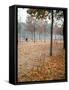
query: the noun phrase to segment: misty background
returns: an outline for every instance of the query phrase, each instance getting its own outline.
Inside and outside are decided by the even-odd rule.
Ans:
[[[26,41],[24,40],[28,39],[28,41],[33,41],[34,39],[34,33],[35,35],[35,41],[41,40],[42,41],[50,40],[51,36],[51,18],[50,20],[51,15],[50,13],[48,17],[47,15],[47,18],[42,20],[42,19],[39,20],[35,19],[35,16],[34,18],[30,16],[27,12],[28,8],[18,8],[18,41]],[[53,31],[53,40],[63,40],[63,27],[64,17],[60,17],[62,18],[57,20],[55,16],[54,18]],[[62,11],[59,12],[62,13]],[[56,11],[55,9],[54,12]]]

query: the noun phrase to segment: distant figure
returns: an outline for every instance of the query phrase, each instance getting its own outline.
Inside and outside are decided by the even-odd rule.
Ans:
[[[27,43],[28,39],[28,38],[25,39]]]

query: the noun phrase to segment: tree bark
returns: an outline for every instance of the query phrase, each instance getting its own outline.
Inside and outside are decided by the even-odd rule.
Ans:
[[[45,27],[44,25],[44,42],[46,41],[45,38],[46,40],[45,35],[46,37]]]
[[[52,56],[52,46],[53,34],[53,9],[51,13],[52,17],[51,28],[51,36],[50,47],[50,56]]]
[[[39,42],[40,40],[40,31],[39,33]]]
[[[34,44],[35,42],[35,23],[34,25]]]
[[[63,47],[65,50],[65,35],[64,32],[65,34],[64,25],[64,21],[63,23]],[[65,17],[64,13],[63,11],[63,14]]]

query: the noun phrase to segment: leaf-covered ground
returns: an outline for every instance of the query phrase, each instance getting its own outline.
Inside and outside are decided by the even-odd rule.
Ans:
[[[18,45],[18,82],[33,81],[48,80],[55,80],[64,79],[65,77],[65,57],[64,59],[65,53],[63,47],[62,49],[63,45],[62,41],[60,42],[53,42],[53,50],[52,48],[53,52],[53,54],[54,55],[50,56],[50,42],[48,41],[44,42],[40,41],[41,42],[34,42],[36,43],[32,42],[19,42]]]

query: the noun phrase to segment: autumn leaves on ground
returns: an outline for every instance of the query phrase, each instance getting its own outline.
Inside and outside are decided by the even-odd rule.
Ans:
[[[51,57],[50,54],[50,42],[48,41],[45,42],[41,41],[36,41],[38,42],[33,43],[35,42],[18,42],[18,82],[32,81],[36,81],[49,80],[55,80],[64,79],[65,77],[65,63],[64,59],[65,61],[64,56],[65,54],[63,53],[65,53],[63,48],[61,47],[63,47],[63,43],[62,41],[60,42],[61,41],[57,42],[53,42],[53,49],[52,47],[53,53]]]

